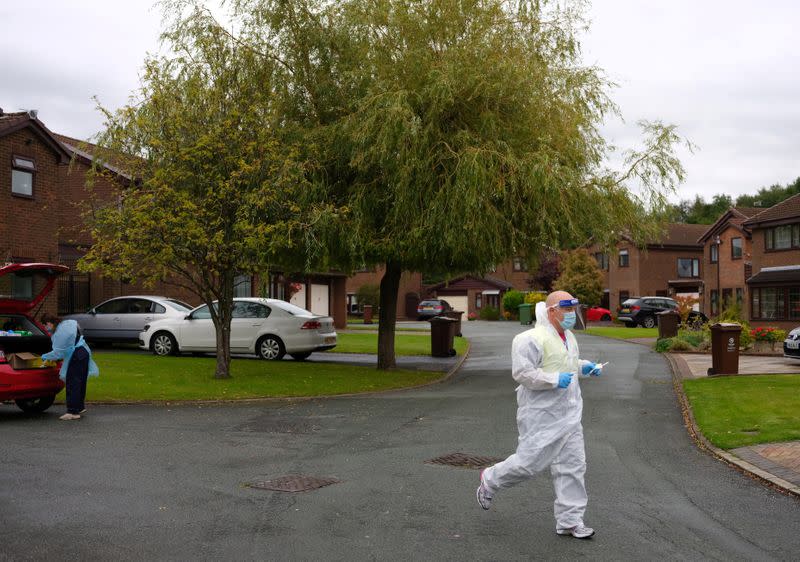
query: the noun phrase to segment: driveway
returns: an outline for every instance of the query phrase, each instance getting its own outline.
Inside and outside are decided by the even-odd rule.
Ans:
[[[800,547],[797,500],[770,490],[699,451],[688,438],[673,394],[669,370],[663,358],[642,346],[579,335],[584,357],[611,362],[603,377],[583,381],[590,503],[586,521],[599,532],[591,542],[555,536],[552,512],[552,486],[546,474],[497,496],[490,512],[481,511],[474,499],[478,471],[425,464],[426,459],[456,451],[501,457],[513,452],[516,443],[514,385],[509,374],[508,352],[512,336],[526,328],[510,323],[464,323],[465,335],[472,338],[472,353],[461,372],[448,382],[421,389],[370,396],[294,402],[271,402],[202,407],[93,407],[81,422],[56,422],[58,410],[42,417],[26,417],[10,407],[0,407],[0,559],[47,559],[420,560],[638,559],[786,560],[795,558]],[[293,474],[339,478],[341,482],[314,491],[292,494],[251,489],[245,483]]]

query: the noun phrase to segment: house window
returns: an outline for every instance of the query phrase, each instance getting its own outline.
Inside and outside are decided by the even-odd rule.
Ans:
[[[528,272],[528,266],[527,261],[521,258],[513,258],[513,270],[517,272]]]
[[[629,267],[629,253],[627,249],[623,249],[625,250],[620,250],[619,255],[619,267]]]
[[[717,263],[719,260],[719,245],[715,243],[711,243],[713,244],[710,247],[710,262],[713,263]]]
[[[252,297],[252,277],[248,275],[238,275],[234,277],[234,298],[248,297]]]
[[[727,308],[731,306],[732,302],[733,290],[729,288],[722,290],[722,304],[723,308]]]
[[[737,259],[741,259],[743,254],[742,238],[731,238],[731,258],[735,260]]]
[[[678,258],[678,277],[682,278],[699,277],[699,259],[695,258]]]
[[[753,319],[770,320],[782,320],[786,318],[785,308],[786,294],[788,292],[785,288],[767,287],[752,289],[752,310],[751,315]]]
[[[12,159],[12,194],[27,197],[33,197],[33,177],[35,169],[35,164],[33,160],[14,156]]]
[[[800,247],[800,223],[793,225],[786,225],[767,229],[765,233],[765,244],[767,250],[778,250],[789,249],[793,247]]]
[[[741,288],[736,288],[736,302],[739,307],[741,307],[743,302],[743,289]]]
[[[482,308],[482,294],[478,292],[475,296],[475,305],[476,309],[478,309]]]
[[[711,289],[711,315],[716,317],[719,313],[719,291]]]
[[[600,252],[594,254],[594,256],[597,262],[598,266],[601,271],[606,271],[609,269],[609,265],[608,254]]]
[[[794,320],[800,319],[800,287],[794,287],[789,289],[788,293],[789,315],[789,319]]]

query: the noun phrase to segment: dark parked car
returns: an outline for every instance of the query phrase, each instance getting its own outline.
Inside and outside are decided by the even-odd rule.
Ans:
[[[447,301],[440,299],[427,299],[420,302],[417,308],[417,314],[418,320],[426,320],[440,315],[453,309],[452,307]]]
[[[647,328],[657,327],[658,323],[656,314],[664,311],[671,310],[678,311],[678,305],[676,301],[667,297],[638,297],[629,299],[623,302],[618,311],[618,320],[626,324],[626,326],[632,328],[638,325]],[[701,312],[697,311],[691,311],[687,319],[690,324],[707,322],[708,318]]]

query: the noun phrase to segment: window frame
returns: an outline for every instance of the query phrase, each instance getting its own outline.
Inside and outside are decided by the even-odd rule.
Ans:
[[[512,259],[512,268],[514,272],[528,272],[528,267],[527,260],[521,257],[516,257]]]
[[[719,261],[719,244],[713,243],[710,246],[710,263],[718,263]]]
[[[620,249],[618,253],[618,263],[620,268],[625,267],[630,267],[630,254],[628,249]],[[623,262],[623,257],[625,258],[624,263]]]
[[[756,321],[792,321],[789,309],[790,305],[789,300],[791,289],[800,289],[799,285],[790,285],[788,286],[774,286],[752,287],[750,291],[750,319]],[[776,290],[776,317],[771,318],[765,318],[762,313],[764,299],[763,290]],[[777,306],[779,302],[783,305],[779,309]]]
[[[600,270],[603,271],[609,271],[609,257],[607,253],[603,252],[595,252],[594,257],[597,263]]]
[[[800,223],[789,223],[766,228],[764,232],[764,252],[779,252],[795,250],[800,248]],[[775,235],[778,229],[785,229],[789,228],[789,245],[786,247],[776,248],[775,246],[776,236]]]
[[[11,165],[11,196],[27,199],[35,199],[35,186],[37,171],[37,167],[35,158],[16,154],[12,154]],[[20,193],[14,191],[14,172],[25,173],[30,174],[30,194]],[[31,166],[30,167],[18,164],[18,161],[30,162]]]
[[[739,237],[732,237],[731,240],[731,260],[739,260],[743,258],[743,238]],[[738,257],[735,252],[736,247],[735,243],[737,240],[739,243],[738,247],[739,251]]]
[[[685,257],[679,257],[676,262],[677,268],[677,277],[681,279],[695,279],[700,277],[699,262],[699,258]],[[682,260],[691,262],[690,267],[690,275],[681,275],[681,264],[680,266]]]

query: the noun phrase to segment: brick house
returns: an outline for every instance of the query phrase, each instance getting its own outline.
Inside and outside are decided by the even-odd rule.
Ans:
[[[753,326],[776,326],[786,330],[800,326],[800,193],[755,215],[744,222],[743,226],[752,232],[752,274],[746,281],[750,296],[749,320]]]
[[[611,255],[598,245],[589,246],[588,250],[596,259],[603,275],[604,293],[601,305],[613,311],[627,298],[645,296],[667,296],[672,297],[684,295],[699,296],[703,289],[702,273],[703,247],[697,240],[708,229],[708,225],[678,224],[667,224],[664,234],[659,240],[647,243],[643,250],[624,237],[616,245]]]
[[[0,261],[32,262],[36,261],[61,263],[70,267],[70,271],[60,277],[55,289],[47,299],[39,313],[65,314],[82,311],[111,297],[136,294],[162,294],[197,305],[200,300],[192,293],[165,282],[146,288],[118,279],[77,272],[76,265],[92,242],[81,217],[81,205],[89,195],[85,186],[85,176],[92,163],[92,144],[49,131],[34,112],[4,113],[0,108],[0,201],[6,217],[0,224]],[[333,316],[337,327],[342,328],[346,324],[345,301],[345,275],[333,273],[286,275],[275,271],[263,285],[257,275],[241,275],[236,279],[235,296],[269,296],[284,298],[314,312]],[[108,164],[113,179],[98,176],[93,187],[93,194],[100,201],[116,201],[120,189],[130,184],[130,179]],[[290,287],[298,289],[291,294]]]
[[[697,241],[703,245],[703,283],[704,289],[701,300],[701,310],[710,318],[720,314],[720,306],[724,307],[735,300],[740,306],[745,317],[749,308],[749,293],[746,281],[750,274],[752,251],[751,231],[743,223],[765,209],[761,208],[740,208],[733,207],[722,215]]]
[[[482,308],[493,307],[502,310],[502,300],[504,293],[514,288],[511,283],[494,277],[486,276],[482,277],[471,275],[465,275],[460,277],[428,287],[426,291],[428,295],[446,300],[454,309],[465,313],[465,317],[471,313],[479,314]]]

